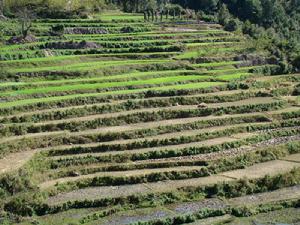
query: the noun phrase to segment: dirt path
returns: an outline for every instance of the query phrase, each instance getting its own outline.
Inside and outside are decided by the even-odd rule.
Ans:
[[[223,215],[225,216],[221,216],[213,217],[209,218],[196,221],[192,223],[189,223],[189,225],[205,225],[220,224],[224,224],[221,222],[224,222],[228,220],[231,220],[229,219],[233,216],[227,215]]]
[[[295,167],[300,167],[300,163],[296,163],[280,160],[274,160],[276,161],[271,161],[259,164],[257,164],[245,169],[236,170],[222,173],[220,175],[230,178],[235,179],[241,179],[245,177],[249,178],[250,179],[255,179],[261,177],[266,174],[273,176],[279,173],[283,173],[288,171],[294,168]]]
[[[0,174],[1,174],[18,170],[20,168],[28,162],[34,155],[37,151],[26,151],[18,153],[13,153],[8,155],[0,160]]]
[[[0,139],[0,144],[3,143],[13,141],[21,140],[27,138],[37,138],[47,136],[52,136],[63,135],[69,132],[63,131],[55,131],[53,132],[36,133],[25,134],[27,135],[15,136],[7,137]]]
[[[280,189],[275,191],[262,193],[244,196],[227,200],[228,204],[233,205],[256,205],[260,204],[267,203],[289,199],[299,199],[300,197],[300,185],[296,185],[296,186],[285,188]]]
[[[197,29],[186,28],[174,27],[167,27],[166,26],[165,31],[170,32],[180,32],[178,33],[185,32],[196,32],[199,30]]]
[[[300,163],[300,154],[295,154],[287,156],[283,158],[282,159],[282,160],[294,162]]]

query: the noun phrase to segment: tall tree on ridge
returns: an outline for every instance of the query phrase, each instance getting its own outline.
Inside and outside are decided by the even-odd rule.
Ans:
[[[6,19],[6,17],[4,15],[4,0],[0,0],[0,21],[2,19]]]

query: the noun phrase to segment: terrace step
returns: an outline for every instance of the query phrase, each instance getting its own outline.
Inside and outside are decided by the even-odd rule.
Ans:
[[[93,187],[87,188],[59,194],[48,199],[48,204],[53,205],[60,204],[69,201],[78,201],[100,199],[103,197],[109,197],[113,198],[123,196],[127,196],[132,195],[137,193],[142,194],[153,193],[158,193],[175,190],[179,188],[194,186],[194,187],[210,185],[215,184],[221,182],[231,181],[247,177],[252,179],[261,178],[267,175],[274,175],[284,173],[290,171],[294,168],[300,168],[300,163],[295,163],[279,160],[269,162],[256,164],[247,168],[243,169],[230,171],[216,175],[205,177],[181,180],[174,180],[164,181],[153,183],[142,184],[138,184],[115,186]]]
[[[97,177],[129,177],[140,176],[158,173],[169,172],[180,172],[191,171],[195,171],[199,170],[203,168],[202,166],[192,166],[186,167],[181,167],[167,168],[147,169],[134,170],[126,171],[118,171],[104,172],[100,172],[92,174],[82,175],[75,177],[68,177],[52,180],[39,184],[40,189],[45,189],[58,184],[62,183],[71,182],[84,179],[91,179]]]
[[[154,129],[159,127],[177,125],[196,122],[199,121],[209,121],[211,120],[228,118],[229,119],[247,116],[264,116],[264,113],[249,113],[245,114],[237,114],[229,115],[213,116],[201,117],[185,118],[166,120],[161,121],[157,122],[151,122],[131,124],[118,126],[104,127],[101,128],[82,131],[70,133],[69,131],[49,132],[36,133],[17,136],[8,137],[0,139],[0,143],[9,143],[13,141],[23,141],[29,139],[33,137],[37,138],[44,137],[48,136],[50,140],[55,137],[59,134],[65,136],[72,136],[72,137],[96,134],[105,134],[112,133],[117,132],[115,133],[130,131],[148,129]],[[271,111],[270,110],[268,116],[272,115],[273,116],[277,116],[281,114],[287,112],[298,112],[300,107],[287,107],[287,108]],[[73,144],[64,145],[60,146],[56,146],[49,143],[48,147],[44,147],[39,150],[50,150],[54,148],[59,149],[77,147],[81,146],[82,144],[79,145]],[[82,146],[93,146],[98,145],[98,143],[90,143]]]

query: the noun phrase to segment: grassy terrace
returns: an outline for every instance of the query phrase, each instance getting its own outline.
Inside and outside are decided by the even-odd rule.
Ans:
[[[176,90],[194,89],[203,88],[207,88],[224,84],[225,83],[219,82],[201,82],[199,83],[194,83],[178,85],[168,85],[160,87],[144,88],[139,89],[135,90],[125,90],[109,91],[102,93],[95,93],[77,94],[62,96],[52,97],[29,99],[14,101],[3,103],[0,104],[0,108],[12,107],[17,106],[29,104],[39,103],[43,103],[53,101],[59,101],[69,99],[73,99],[79,97],[90,97],[108,95],[113,95],[132,94],[141,92],[152,91]]]
[[[24,44],[6,45],[0,47],[0,67],[4,72],[0,76],[0,194],[4,193],[0,206],[15,210],[8,204],[16,198],[30,199],[28,209],[31,213],[15,224],[29,225],[34,224],[130,224],[134,225],[175,224],[230,224],[246,224],[255,216],[262,218],[277,212],[281,214],[298,212],[300,197],[300,124],[300,100],[296,90],[300,82],[300,74],[274,75],[279,66],[270,64],[269,55],[256,51],[247,38],[223,30],[219,25],[206,23],[179,23],[171,18],[164,23],[143,23],[143,14],[129,14],[112,11],[94,15],[93,19],[67,20],[35,20],[32,32],[36,32],[38,42]],[[62,24],[68,29],[107,29],[108,34],[64,34],[63,38],[49,35],[50,26]],[[27,189],[17,189],[13,194],[5,190],[1,184],[5,182],[7,174],[15,179],[24,178]],[[75,47],[80,42],[99,45],[94,48]],[[120,32],[124,26],[131,26],[135,31],[127,33]],[[250,211],[250,218],[241,218]],[[68,42],[72,48],[62,48]],[[246,201],[248,208],[241,210]]]
[[[84,78],[69,79],[57,80],[44,80],[42,79],[38,80],[35,78],[31,79],[27,78],[27,80],[32,80],[25,82],[3,82],[1,85],[2,88],[7,88],[11,86],[48,86],[56,85],[74,83],[92,83],[110,81],[126,80],[135,79],[147,79],[157,77],[165,76],[167,77],[176,75],[189,75],[200,76],[206,78],[218,78],[229,75],[234,77],[235,75],[246,74],[251,70],[256,68],[260,68],[260,66],[242,67],[238,69],[234,69],[234,67],[230,67],[230,65],[239,65],[241,62],[235,62],[214,63],[192,64],[190,68],[183,70],[167,70],[148,72],[135,72],[120,74],[115,74],[111,75],[94,77]],[[209,70],[197,70],[198,67]]]
[[[129,65],[133,65],[138,64],[136,65],[145,64],[163,63],[170,62],[169,60],[124,60],[122,61],[106,61],[96,62],[80,63],[73,65],[57,66],[49,67],[31,68],[27,68],[15,69],[8,71],[10,72],[21,73],[49,71],[77,71],[88,70],[97,69],[105,67],[116,66]]]

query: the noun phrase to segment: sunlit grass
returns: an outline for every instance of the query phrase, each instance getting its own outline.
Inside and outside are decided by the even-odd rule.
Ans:
[[[197,82],[193,83],[183,84],[181,85],[179,84],[160,87],[143,88],[139,89],[129,89],[123,90],[111,91],[100,93],[95,93],[77,94],[61,96],[59,96],[40,98],[26,99],[9,102],[1,102],[0,104],[0,108],[4,108],[13,107],[31,104],[39,103],[43,103],[56,101],[60,101],[77,98],[80,97],[93,97],[98,96],[113,95],[130,94],[143,92],[148,91],[164,91],[168,90],[197,89],[207,88],[217,86],[224,85],[227,83],[219,82],[202,82],[196,83]]]

